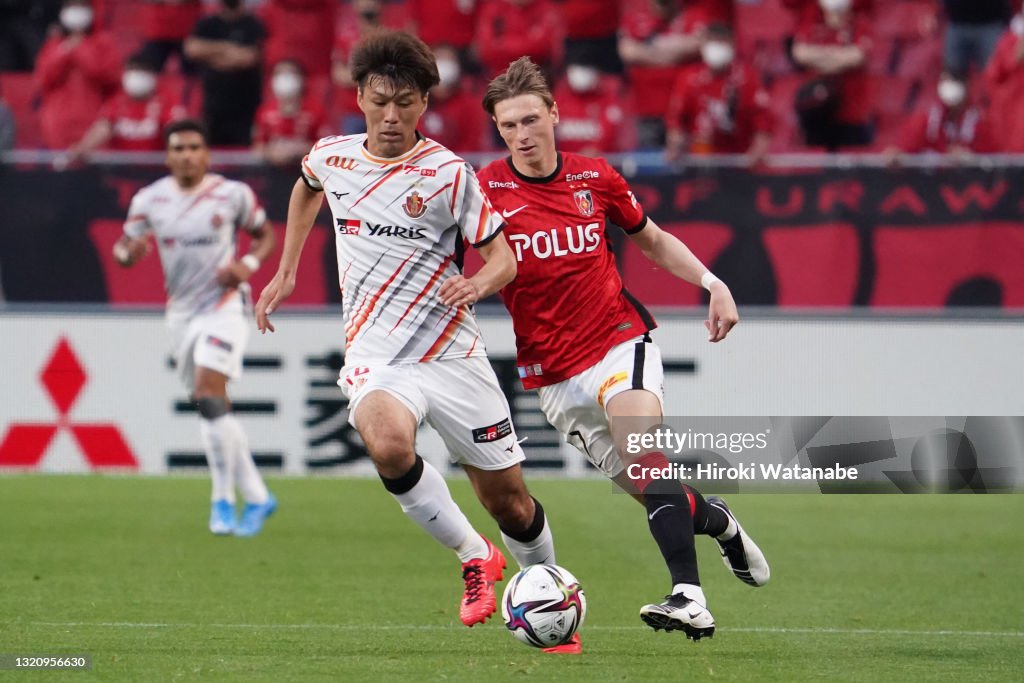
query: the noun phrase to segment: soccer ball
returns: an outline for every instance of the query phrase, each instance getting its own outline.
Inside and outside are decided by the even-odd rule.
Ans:
[[[538,564],[525,567],[508,582],[502,598],[502,613],[506,626],[518,640],[535,647],[546,648],[567,643],[582,624],[586,613],[586,599],[580,583],[570,572],[558,566]]]

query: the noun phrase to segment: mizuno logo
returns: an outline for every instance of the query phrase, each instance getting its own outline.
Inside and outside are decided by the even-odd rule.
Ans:
[[[523,205],[511,211],[505,210],[501,212],[503,217],[507,219],[526,208],[529,205]]]
[[[671,508],[676,506],[669,504],[661,506],[651,513],[649,515],[649,520],[653,520],[653,519],[657,513],[666,508]]]
[[[346,196],[351,193],[346,192],[342,193],[332,191],[331,194],[332,194],[336,197],[335,198],[340,200],[341,197]]]

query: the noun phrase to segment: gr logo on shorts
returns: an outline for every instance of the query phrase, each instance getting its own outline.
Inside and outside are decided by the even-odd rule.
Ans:
[[[472,429],[472,434],[474,443],[488,443],[499,440],[511,434],[512,430],[510,419],[506,418],[499,422],[489,426]]]

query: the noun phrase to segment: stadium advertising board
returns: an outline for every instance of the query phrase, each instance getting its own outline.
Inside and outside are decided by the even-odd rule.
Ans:
[[[952,427],[975,442],[977,469],[1004,468],[986,487],[1024,480],[1020,418],[1004,418],[1024,403],[1024,388],[1019,381],[1024,327],[1008,319],[746,318],[724,344],[710,345],[698,317],[664,316],[654,336],[664,353],[667,425],[679,432],[756,432],[766,427],[788,435],[786,449],[770,438],[774,463],[812,465],[821,462],[821,447],[851,442],[868,444],[855,453],[847,448],[841,462],[861,467],[859,483],[878,481],[893,486],[893,463],[907,473],[932,467],[921,459],[938,457],[928,442]],[[6,379],[0,397],[0,467],[62,472],[127,471],[155,474],[205,467],[194,410],[169,362],[164,322],[158,314],[74,314],[0,313],[0,373]],[[248,347],[243,378],[231,388],[259,465],[288,474],[373,474],[357,433],[347,424],[347,403],[335,383],[342,362],[340,317],[281,313],[276,334],[254,335]],[[535,395],[520,388],[513,356],[513,336],[505,316],[482,316],[481,325],[492,362],[506,392],[531,472],[585,477],[594,470],[546,424]],[[748,464],[750,457],[703,443],[696,449],[679,449],[684,464],[704,451],[708,462],[727,469]],[[417,450],[443,468],[447,462],[438,435],[425,427]],[[730,418],[713,429],[674,416],[855,416],[859,418]],[[977,354],[979,340],[984,340],[985,354]]]
[[[684,240],[731,288],[738,303],[803,307],[910,307],[977,306],[1024,307],[1024,270],[1018,266],[1024,247],[1024,209],[1017,188],[1024,186],[1024,169],[888,169],[868,168],[755,172],[726,168],[692,168],[675,175],[639,175],[629,180],[640,202],[658,223]],[[57,174],[41,168],[1,168],[0,201],[15,220],[0,222],[0,281],[5,299],[16,302],[108,302],[120,304],[160,304],[163,296],[157,259],[148,259],[130,271],[118,268],[107,255],[122,226],[131,194],[160,175],[163,170],[110,166]],[[312,305],[339,302],[331,223],[324,212],[307,248],[303,276],[291,302]],[[630,292],[648,305],[693,305],[701,302],[700,290],[675,287],[671,276],[653,268],[637,249],[619,249],[619,264]],[[242,166],[225,171],[252,186],[281,230],[295,172]],[[271,277],[273,270],[265,267],[254,279],[257,289]],[[620,230],[608,232],[614,243],[626,239]]]

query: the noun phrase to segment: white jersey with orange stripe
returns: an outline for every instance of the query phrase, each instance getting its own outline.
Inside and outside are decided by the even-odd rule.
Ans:
[[[215,280],[218,269],[230,263],[236,257],[236,230],[243,229],[251,232],[259,229],[265,221],[265,214],[249,185],[215,174],[207,174],[197,186],[188,190],[182,190],[172,176],[167,176],[139,190],[132,199],[123,232],[136,239],[152,231],[157,244],[165,279],[168,319],[174,322],[217,310],[241,312],[250,299],[248,285],[244,283],[239,288],[225,289]]]
[[[387,159],[372,156],[365,147],[366,134],[321,139],[302,162],[303,179],[312,189],[325,191],[333,215],[346,335],[346,364],[403,364],[458,357],[485,356],[485,349],[471,308],[444,306],[437,295],[444,280],[461,272],[461,256],[465,240],[478,248],[493,239],[505,225],[483,194],[471,166],[439,143],[422,137],[409,152],[399,157]]]

